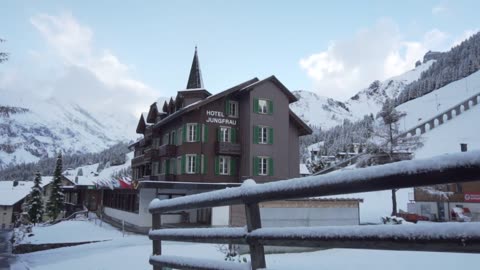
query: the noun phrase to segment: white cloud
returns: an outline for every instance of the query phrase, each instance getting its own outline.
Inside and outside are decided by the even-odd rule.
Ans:
[[[8,75],[8,80],[0,78],[1,84],[5,87],[11,85],[28,93],[40,95],[44,98],[52,97],[65,99],[76,102],[82,107],[102,113],[108,112],[118,114],[127,113],[138,117],[140,112],[148,109],[148,105],[159,98],[158,92],[142,82],[132,77],[131,67],[120,60],[114,53],[107,49],[99,49],[94,47],[94,31],[87,26],[81,24],[68,12],[57,16],[42,14],[35,15],[30,20],[32,25],[46,42],[47,46],[47,52],[36,49],[29,50],[31,67],[28,71],[14,70],[0,74],[4,77]]]
[[[360,30],[351,39],[332,41],[326,50],[303,58],[299,62],[300,66],[313,81],[315,89],[322,95],[338,99],[345,100],[352,96],[375,80],[383,80],[400,74],[413,68],[416,61],[422,59],[424,54],[429,50],[446,50],[451,43],[449,35],[437,29],[425,33],[422,39],[416,41],[406,40],[395,23],[389,19],[380,19],[373,27]]]

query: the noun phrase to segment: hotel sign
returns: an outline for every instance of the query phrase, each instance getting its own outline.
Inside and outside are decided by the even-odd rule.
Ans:
[[[480,193],[465,193],[464,196],[464,201],[467,202],[480,202]]]
[[[225,118],[224,112],[218,111],[207,110],[206,113],[207,117],[206,123],[224,124],[231,125],[235,125],[237,124],[237,120]]]

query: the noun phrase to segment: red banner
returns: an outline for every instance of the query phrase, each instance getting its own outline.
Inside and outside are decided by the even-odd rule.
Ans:
[[[480,202],[480,193],[466,193],[465,192],[464,197],[465,202]]]

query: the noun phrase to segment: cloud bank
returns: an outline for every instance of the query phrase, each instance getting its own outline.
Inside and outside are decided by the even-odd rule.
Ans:
[[[321,95],[341,100],[346,100],[375,80],[383,80],[400,74],[414,68],[415,62],[423,59],[424,54],[428,51],[443,51],[448,49],[456,42],[449,34],[436,29],[426,32],[420,40],[406,40],[395,22],[389,19],[381,19],[372,27],[360,30],[352,38],[332,41],[326,50],[301,58],[299,64],[313,83],[313,88]]]

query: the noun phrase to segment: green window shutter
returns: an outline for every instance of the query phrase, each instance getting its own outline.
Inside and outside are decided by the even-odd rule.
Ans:
[[[202,170],[202,174],[206,174],[207,172],[207,158],[204,154],[200,155],[202,156],[203,165]]]
[[[203,136],[202,140],[203,142],[207,142],[208,140],[208,126],[206,124],[202,124]]]
[[[254,176],[258,176],[259,175],[258,173],[259,169],[258,164],[259,166],[258,161],[258,157],[253,157],[253,167],[252,165],[253,170],[253,174]]]
[[[273,128],[270,127],[268,131],[268,142],[269,144],[273,144],[274,134]]]
[[[186,137],[187,139],[187,125],[185,124],[183,125],[182,138],[183,142],[187,142]]]
[[[254,100],[253,109],[254,113],[258,113],[259,111],[259,99],[257,98],[252,99]]]
[[[237,143],[237,129],[235,128],[231,128],[231,142],[233,143]]]
[[[268,100],[268,112],[270,115],[273,114],[273,102],[272,100]]]
[[[199,126],[201,125],[197,124],[199,123],[195,124],[195,136],[196,134],[195,142],[199,142],[200,140],[200,131],[199,133],[200,129]]]
[[[170,160],[166,159],[168,160],[165,160],[165,174],[169,174],[170,172],[170,165],[169,167],[170,163]]]
[[[172,136],[172,143],[173,145],[177,145],[177,138],[176,133],[171,133],[176,135]]]
[[[183,155],[181,157],[181,174],[185,174],[186,168],[185,169],[186,165],[186,157],[187,156]]]
[[[218,127],[217,130],[217,140],[218,142],[222,142],[221,137],[221,127]]]
[[[215,175],[219,175],[219,158],[217,155],[215,158]]]
[[[183,131],[182,133],[182,128],[179,128],[177,132],[178,134],[177,133],[178,141],[177,139],[178,144],[176,145],[181,145],[182,143],[182,135]]]
[[[233,158],[230,159],[230,175],[232,176],[236,175],[236,158],[231,157]]]
[[[254,144],[258,144],[259,142],[259,130],[258,126],[254,126],[253,129],[253,142]]]
[[[194,169],[195,173],[198,173],[196,174],[200,173],[200,155],[196,154],[198,155],[195,155],[195,167]]]
[[[227,100],[226,98],[225,103],[225,116],[231,115],[230,114],[230,108],[229,103],[230,103],[228,98]]]
[[[274,172],[274,165],[273,160],[274,159],[270,158],[268,160],[268,174],[269,176],[273,176]]]

